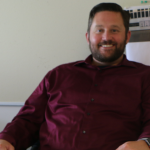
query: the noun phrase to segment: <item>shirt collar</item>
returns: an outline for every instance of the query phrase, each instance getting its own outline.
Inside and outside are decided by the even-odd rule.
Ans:
[[[92,62],[92,55],[89,55],[85,60],[79,61],[74,64],[75,66],[78,65],[83,64],[87,64],[88,65],[89,63],[89,66]]]
[[[124,54],[122,62],[119,63],[118,66],[127,66],[137,68],[137,67],[134,62],[127,60],[126,55]]]
[[[127,60],[126,56],[124,53],[123,60],[116,66],[123,66],[132,67],[136,68],[136,65],[131,61]],[[92,59],[92,55],[89,55],[85,60],[81,61],[79,61],[74,64],[75,66],[83,64],[90,65],[91,65],[93,57]]]

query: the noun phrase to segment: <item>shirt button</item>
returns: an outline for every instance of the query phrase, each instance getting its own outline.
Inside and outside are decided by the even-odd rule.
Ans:
[[[88,111],[87,115],[89,116],[90,114]]]
[[[85,134],[86,132],[84,129],[83,133]]]
[[[91,101],[93,102],[94,100],[92,97]]]

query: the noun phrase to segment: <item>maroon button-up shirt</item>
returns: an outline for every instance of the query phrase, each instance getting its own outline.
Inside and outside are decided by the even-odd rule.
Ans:
[[[114,150],[126,141],[133,141],[143,137],[150,137],[150,67],[134,62],[130,62],[125,57],[119,65],[102,68],[91,65],[92,56],[90,56],[84,61],[80,61],[67,64],[61,65],[48,72],[42,81],[26,102],[18,114],[11,123],[9,123],[1,133],[0,138],[5,139],[12,143],[15,146],[16,150],[24,149],[30,145],[38,138],[40,139],[40,150]]]

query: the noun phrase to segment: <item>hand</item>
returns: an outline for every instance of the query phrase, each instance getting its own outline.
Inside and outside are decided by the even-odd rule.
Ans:
[[[15,150],[11,143],[8,142],[8,141],[0,139],[0,150]]]
[[[117,150],[150,150],[150,149],[145,141],[141,140],[137,141],[130,141],[123,144],[116,149]]]

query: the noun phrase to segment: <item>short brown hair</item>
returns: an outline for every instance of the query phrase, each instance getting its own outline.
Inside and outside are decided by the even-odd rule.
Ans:
[[[123,10],[121,6],[115,3],[101,3],[93,7],[91,11],[90,11],[88,23],[88,27],[87,32],[90,33],[90,29],[95,15],[97,12],[105,11],[109,11],[120,12],[123,19],[124,25],[126,30],[126,34],[129,30],[129,25],[130,15],[128,11]]]

